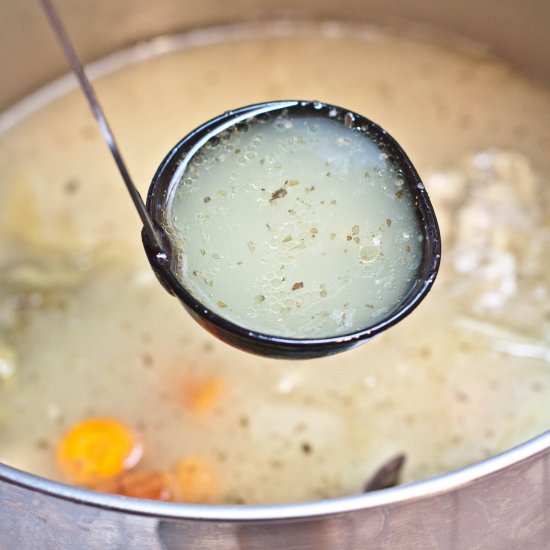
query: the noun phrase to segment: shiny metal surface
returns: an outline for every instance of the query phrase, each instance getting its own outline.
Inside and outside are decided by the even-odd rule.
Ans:
[[[136,549],[297,550],[406,549],[501,550],[514,549],[545,550],[550,548],[550,431],[543,435],[501,455],[453,473],[419,483],[355,497],[307,504],[266,507],[215,507],[169,504],[98,494],[49,481],[0,465],[0,550],[100,549],[105,550]],[[396,0],[344,0],[337,4],[324,0],[296,3],[291,0],[238,0],[222,4],[209,1],[198,3],[180,0],[127,0],[86,2],[82,0],[58,0],[58,6],[85,60],[94,59],[146,38],[214,23],[279,16],[290,18],[299,16],[351,18],[373,22],[399,18],[441,27],[490,43],[497,52],[542,78],[550,79],[549,33],[550,3],[544,1],[468,0],[451,4],[434,0],[403,2]],[[4,76],[0,99],[1,109],[66,71],[63,60],[36,3],[31,0],[4,0],[0,22],[0,63]]]
[[[144,501],[91,492],[49,481],[6,467],[0,468],[0,499],[2,507],[0,518],[0,548],[5,549],[133,549],[238,550],[283,549],[357,550],[369,547],[384,549],[410,548],[467,550],[546,549],[550,540],[550,431],[532,441],[476,465],[427,481],[354,497],[313,503],[273,506],[197,506]]]

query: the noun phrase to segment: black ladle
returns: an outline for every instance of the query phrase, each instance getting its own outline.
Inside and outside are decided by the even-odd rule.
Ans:
[[[344,109],[315,101],[280,101],[257,104],[226,112],[197,128],[181,140],[163,160],[153,179],[145,205],[130,177],[107,121],[69,39],[49,0],[39,0],[86,97],[143,223],[142,237],[145,250],[151,266],[165,289],[177,298],[197,322],[220,339],[240,349],[261,355],[280,358],[312,358],[326,356],[352,348],[384,331],[406,317],[428,293],[435,279],[439,266],[441,249],[439,229],[433,208],[419,176],[403,149],[386,131],[365,117]],[[172,254],[170,241],[164,229],[174,173],[181,163],[204,143],[228,128],[267,113],[275,114],[283,111],[294,115],[305,116],[325,116],[363,133],[375,143],[393,165],[400,169],[405,187],[412,196],[423,239],[422,257],[415,279],[403,297],[384,318],[372,325],[343,335],[317,338],[290,338],[264,334],[236,324],[204,306],[183,286],[174,273],[176,257]]]

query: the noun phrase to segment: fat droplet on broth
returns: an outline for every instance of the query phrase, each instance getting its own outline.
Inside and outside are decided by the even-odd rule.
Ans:
[[[376,259],[379,254],[379,250],[376,246],[370,245],[366,245],[361,248],[359,252],[361,262],[370,262]]]
[[[184,229],[178,220],[191,220],[185,227],[187,244],[177,277],[202,303],[236,323],[264,333],[295,337],[320,337],[346,333],[372,325],[394,306],[410,286],[412,265],[418,265],[422,249],[421,240],[411,237],[421,233],[410,197],[402,185],[402,176],[376,144],[353,128],[355,118],[350,114],[344,123],[320,116],[296,117],[284,114],[272,115],[225,132],[208,148],[201,151],[197,162],[191,161],[175,193],[170,214],[170,233],[181,236]],[[377,308],[356,307],[352,316],[349,304],[377,303]],[[223,207],[214,208],[215,200],[204,201],[204,197],[222,199]],[[193,271],[209,274],[210,279],[190,276]],[[217,249],[203,254],[206,242]],[[404,241],[410,249],[403,258]],[[253,327],[247,325],[253,312]],[[380,227],[392,235],[385,237]],[[366,183],[369,191],[360,191]],[[238,277],[233,269],[239,265]],[[221,308],[220,303],[232,305]]]

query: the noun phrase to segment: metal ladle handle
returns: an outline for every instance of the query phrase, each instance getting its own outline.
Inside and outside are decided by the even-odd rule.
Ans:
[[[50,0],[37,0],[43,9],[48,20],[59,42],[65,56],[88,102],[93,115],[97,122],[103,138],[111,153],[144,226],[144,230],[151,243],[157,250],[158,254],[164,254],[164,248],[141,196],[131,178],[113,134],[91,84],[81,64],[73,46]]]

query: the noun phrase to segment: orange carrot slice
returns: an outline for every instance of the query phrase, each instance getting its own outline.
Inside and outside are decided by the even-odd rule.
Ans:
[[[182,460],[176,465],[174,475],[178,498],[184,502],[195,503],[213,503],[219,500],[219,476],[217,471],[213,464],[205,457],[188,457]]]
[[[188,408],[199,415],[203,415],[209,412],[219,400],[223,393],[224,389],[224,383],[220,378],[213,377],[204,379],[190,379],[185,382],[183,388],[183,393],[184,401]]]
[[[169,501],[173,500],[169,477],[166,473],[159,470],[153,470],[139,471],[133,470],[125,472],[114,478],[100,482],[89,487],[97,491],[131,497],[154,500]]]
[[[118,420],[110,418],[91,418],[75,425],[65,434],[59,445],[57,453],[57,460],[60,469],[68,481],[79,484],[88,485],[98,481],[109,479],[136,465],[142,457],[143,447],[141,440],[133,430]]]

